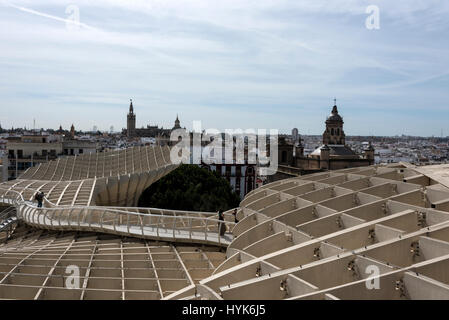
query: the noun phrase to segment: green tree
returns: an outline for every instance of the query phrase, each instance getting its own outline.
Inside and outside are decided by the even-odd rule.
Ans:
[[[153,184],[142,193],[139,200],[139,207],[149,207],[178,210],[201,211],[207,211],[212,212],[220,210],[224,211],[238,206],[240,201],[239,196],[233,191],[229,182],[217,173],[195,165],[183,165],[179,167]]]

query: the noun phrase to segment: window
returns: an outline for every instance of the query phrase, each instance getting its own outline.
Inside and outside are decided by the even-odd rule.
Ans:
[[[83,151],[83,149],[79,149],[79,154],[83,154],[84,149]]]
[[[287,162],[287,151],[283,150],[285,151],[282,151],[282,153],[281,162],[283,163]]]
[[[331,135],[334,135],[334,128],[331,128]]]
[[[47,156],[47,150],[42,150],[42,156]]]
[[[19,158],[23,158],[23,150],[17,150],[17,157]]]
[[[70,149],[70,155],[74,155],[74,149]]]
[[[11,158],[15,158],[15,154],[14,150],[9,150],[9,157]]]

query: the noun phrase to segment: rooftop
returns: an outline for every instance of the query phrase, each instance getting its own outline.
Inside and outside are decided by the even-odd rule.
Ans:
[[[226,233],[220,237],[214,213],[176,211],[134,207],[135,199],[145,187],[175,168],[166,155],[169,150],[159,147],[141,147],[55,161],[30,170],[18,179],[0,184],[3,226],[0,232],[7,241],[0,246],[0,298],[37,299],[182,299],[449,299],[449,165],[418,167],[405,163],[345,169],[295,177],[265,185],[248,194],[237,209],[238,224],[234,224],[231,212],[225,212]],[[75,264],[80,267],[82,278],[80,289],[69,290],[62,279],[66,266]],[[32,200],[37,189],[44,190],[47,198],[43,209],[37,209]],[[379,289],[370,291],[366,281],[373,270],[379,273]]]
[[[329,149],[329,154],[332,156],[354,156],[356,155],[354,151],[350,148],[348,146],[342,145],[326,145]],[[311,153],[311,155],[321,155],[321,151],[325,146],[323,145],[318,148]]]

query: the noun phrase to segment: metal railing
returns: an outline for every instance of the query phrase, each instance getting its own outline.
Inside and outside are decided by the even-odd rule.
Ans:
[[[59,206],[44,198],[44,208],[38,208],[33,202],[25,200],[20,192],[14,190],[4,189],[0,187],[0,191],[4,191],[0,196],[0,202],[7,203],[15,206],[17,211],[17,217],[29,224],[40,228],[51,229],[81,230],[120,234],[138,237],[172,241],[197,242],[224,245],[228,245],[232,239],[232,231],[235,224],[231,215],[226,215],[224,221],[211,217],[217,213],[205,212],[206,213],[147,208],[128,208],[92,206]],[[142,212],[133,212],[128,210],[144,211]],[[220,236],[220,228],[224,229]]]
[[[0,222],[1,222],[11,217],[16,215],[16,211],[15,207],[10,207],[0,212]]]
[[[17,208],[13,206],[8,208],[7,208],[0,213],[0,233],[2,233],[2,238],[3,240],[7,240],[10,236],[14,230],[17,225],[16,209]],[[6,235],[3,234],[6,233]]]

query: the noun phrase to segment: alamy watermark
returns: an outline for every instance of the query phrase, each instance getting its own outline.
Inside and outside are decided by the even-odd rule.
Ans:
[[[78,266],[74,265],[70,265],[66,267],[65,273],[69,275],[67,277],[65,280],[65,287],[68,289],[79,289],[80,287],[80,271]]]
[[[76,30],[80,29],[81,24],[80,23],[80,10],[78,6],[77,5],[71,4],[66,7],[65,12],[68,15],[66,19],[66,29],[70,31]]]
[[[250,164],[259,166],[259,175],[271,175],[277,173],[278,163],[278,129],[227,129],[223,132],[213,128],[202,130],[201,121],[193,121],[193,132],[189,132],[184,129],[176,129],[171,132],[170,141],[176,144],[172,147],[170,155],[171,162],[177,164],[181,163],[194,164],[199,164],[204,163],[209,165],[218,164]]]
[[[376,30],[380,29],[380,10],[378,6],[376,5],[371,5],[367,7],[365,12],[370,15],[366,18],[365,23],[365,25],[368,30]]]
[[[380,274],[380,270],[378,266],[374,265],[368,265],[365,270],[365,273],[371,275],[365,280],[365,285],[368,290],[371,290],[376,289],[376,290],[380,289],[380,280],[379,278]]]

